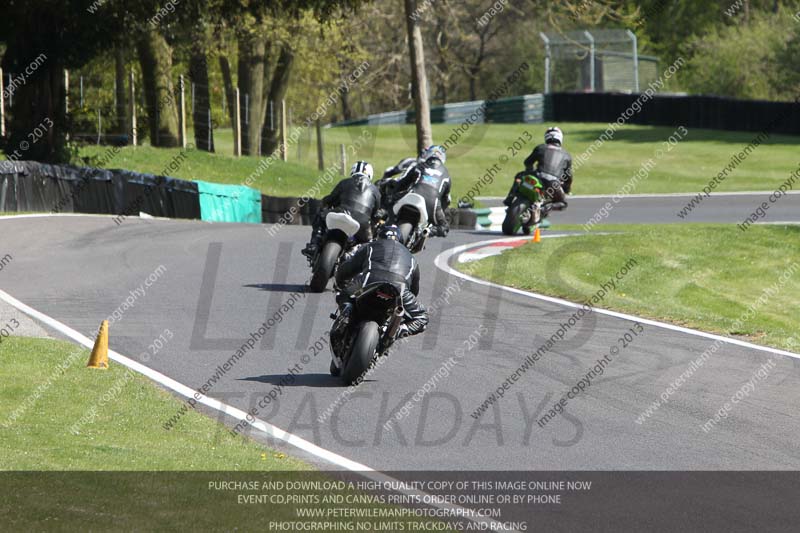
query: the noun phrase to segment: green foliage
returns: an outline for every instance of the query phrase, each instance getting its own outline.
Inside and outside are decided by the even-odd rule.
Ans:
[[[784,54],[787,37],[798,24],[784,13],[774,15],[755,15],[749,23],[743,23],[712,30],[707,35],[694,38],[689,45],[692,53],[684,80],[686,87],[692,92],[755,99],[785,99],[791,95],[785,85],[779,82],[779,73],[787,70],[779,64],[779,58]]]

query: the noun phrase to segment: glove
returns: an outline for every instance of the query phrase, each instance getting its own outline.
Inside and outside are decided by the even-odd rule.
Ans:
[[[446,237],[449,232],[449,227],[444,225],[440,225],[432,227],[432,232],[431,232],[433,236],[438,237]]]

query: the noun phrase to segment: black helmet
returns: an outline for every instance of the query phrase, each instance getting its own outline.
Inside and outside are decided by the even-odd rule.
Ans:
[[[378,237],[382,239],[388,239],[399,240],[400,233],[398,227],[394,225],[383,225],[379,231]]]

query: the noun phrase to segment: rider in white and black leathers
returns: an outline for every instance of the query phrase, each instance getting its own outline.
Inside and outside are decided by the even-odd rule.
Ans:
[[[312,233],[311,240],[302,252],[306,257],[313,258],[325,233],[325,215],[332,210],[346,211],[360,224],[360,228],[355,237],[357,242],[362,243],[370,241],[372,237],[372,223],[378,216],[381,203],[381,195],[379,190],[372,182],[373,172],[372,165],[364,161],[358,161],[351,168],[350,177],[339,182],[330,194],[321,199],[322,208],[315,217],[312,223]]]
[[[446,156],[444,148],[438,145],[434,145],[423,150],[417,164],[409,166],[403,175],[394,182],[393,196],[395,201],[401,198],[406,192],[413,192],[420,195],[425,199],[428,210],[428,216],[434,226],[432,234],[439,236],[446,236],[449,231],[449,225],[444,210],[449,207],[451,200],[450,196],[451,180],[449,172],[445,166]],[[380,185],[384,185],[391,180],[381,180]]]
[[[393,177],[403,173],[410,167],[419,161],[415,158],[404,158],[392,167],[387,168],[382,177],[382,180]]]
[[[341,289],[337,302],[342,306],[357,289],[376,282],[388,282],[401,290],[403,306],[405,311],[404,319],[397,336],[398,338],[420,333],[426,328],[429,319],[426,310],[418,301],[416,297],[419,291],[419,269],[417,261],[405,246],[398,241],[399,231],[397,227],[388,225],[380,229],[378,239],[360,247],[357,252],[338,267],[336,274],[336,286]]]
[[[548,211],[553,210],[562,210],[567,207],[566,194],[570,192],[573,178],[572,171],[572,157],[562,146],[563,142],[563,133],[558,127],[550,127],[545,133],[545,143],[537,146],[524,162],[526,170],[516,175],[514,183],[504,203],[507,207],[511,205],[522,179],[526,173],[534,172],[542,184],[547,199],[551,201],[546,207]]]

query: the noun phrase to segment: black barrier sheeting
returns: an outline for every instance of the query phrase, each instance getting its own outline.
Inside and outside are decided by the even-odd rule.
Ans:
[[[297,472],[0,472],[0,529],[11,531],[35,531],[56,528],[66,531],[95,530],[184,530],[187,524],[201,531],[451,531],[796,531],[800,518],[800,509],[795,503],[800,487],[800,472],[612,472],[582,471],[508,472],[486,471],[364,473],[307,471]]]
[[[155,216],[175,218],[200,219],[200,210],[198,188],[196,182],[117,169],[113,170],[67,165],[53,165],[28,161],[18,162],[4,162],[0,167],[0,211],[69,212],[138,216],[140,211]]]
[[[766,131],[770,133],[795,135],[800,134],[800,104],[791,102],[776,102],[752,100],[741,100],[714,96],[694,95],[657,95],[642,104],[640,111],[632,114],[625,122],[643,125],[673,126],[734,131]],[[627,109],[639,98],[639,94],[593,93],[554,93],[547,96],[545,107],[547,120],[571,122],[589,122],[610,123],[618,120]]]
[[[14,212],[19,211],[49,212],[63,205],[61,211],[72,212],[72,203],[70,198],[71,182],[53,176],[58,174],[57,169],[49,165],[33,162],[4,162],[0,167],[0,211]]]
[[[311,225],[314,217],[321,207],[321,201],[318,199],[310,199],[304,203],[298,197],[277,197],[262,195],[262,222],[267,223],[276,223],[280,222],[289,225]]]
[[[170,217],[176,218],[193,219],[201,219],[201,213],[199,199],[198,186],[196,182],[177,179],[168,177],[164,177],[164,186],[170,192],[167,196],[168,204],[168,212],[172,213]]]

